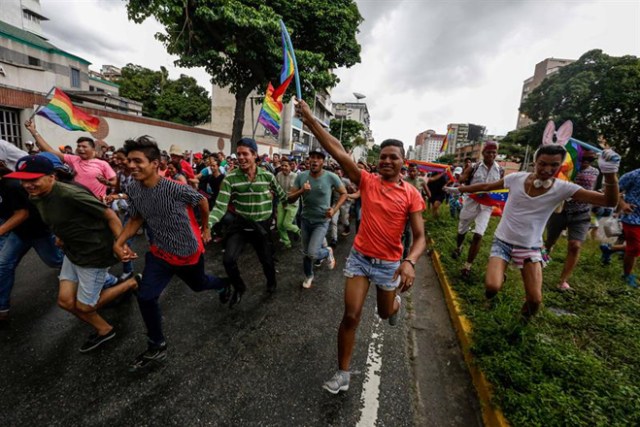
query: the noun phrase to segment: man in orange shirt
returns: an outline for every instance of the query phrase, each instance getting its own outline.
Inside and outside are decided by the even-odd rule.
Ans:
[[[388,319],[391,325],[396,324],[400,307],[400,294],[412,287],[415,277],[415,264],[426,247],[422,214],[425,204],[417,189],[403,180],[400,173],[404,162],[404,148],[401,141],[390,139],[382,142],[378,165],[378,176],[358,168],[340,142],[326,131],[315,119],[308,105],[303,100],[296,103],[296,113],[319,141],[323,148],[339,163],[350,180],[359,187],[362,204],[362,220],[344,271],[347,278],[345,288],[345,309],[338,333],[338,359],[339,369],[331,379],[323,384],[323,388],[334,394],[348,390],[350,378],[349,368],[353,350],[356,332],[370,284],[376,285],[378,313],[382,319]],[[407,257],[402,260],[402,237],[407,217],[410,221],[413,237],[413,243]]]

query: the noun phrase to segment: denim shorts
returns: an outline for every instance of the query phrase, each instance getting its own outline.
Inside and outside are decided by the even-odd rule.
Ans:
[[[105,283],[105,279],[109,268],[91,268],[74,265],[65,255],[59,277],[59,281],[70,281],[78,284],[77,293],[77,301],[90,306],[95,306],[99,299],[101,291]]]
[[[496,257],[502,259],[508,263],[513,262],[516,267],[522,269],[524,266],[525,262],[530,262],[534,263],[539,262],[542,264],[542,268],[546,266],[542,256],[541,248],[527,248],[511,244],[494,237],[490,252],[490,257]]]
[[[394,261],[382,260],[366,256],[352,248],[346,263],[344,270],[345,277],[350,278],[357,276],[363,276],[368,278],[371,283],[384,290],[391,291],[396,289],[400,282],[400,275],[393,281],[393,276],[400,265],[400,261]]]

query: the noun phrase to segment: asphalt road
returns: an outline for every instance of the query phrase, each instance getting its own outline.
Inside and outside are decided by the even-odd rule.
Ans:
[[[299,247],[278,251],[278,292],[268,296],[261,268],[249,245],[241,259],[242,271],[249,288],[240,305],[233,309],[220,305],[214,292],[195,293],[175,277],[161,298],[169,351],[167,361],[144,373],[129,374],[126,365],[146,347],[143,324],[134,298],[100,313],[117,328],[117,337],[96,351],[85,355],[77,351],[92,330],[56,306],[57,284],[56,271],[47,268],[32,250],[19,266],[12,299],[12,324],[0,333],[0,424],[5,425],[55,426],[150,425],[197,426],[201,425],[296,426],[467,426],[480,425],[478,407],[435,277],[425,256],[419,264],[416,289],[404,302],[402,321],[394,328],[375,314],[375,292],[371,290],[366,304],[353,358],[350,391],[333,396],[320,387],[335,371],[337,364],[336,334],[343,308],[343,266],[351,241],[341,242],[336,250],[337,266],[332,272],[323,267],[317,270],[313,289],[301,289],[302,269]],[[220,245],[210,245],[206,255],[207,271],[223,276]],[[141,254],[145,241],[138,236],[136,244]],[[142,261],[136,261],[136,271],[142,270]]]

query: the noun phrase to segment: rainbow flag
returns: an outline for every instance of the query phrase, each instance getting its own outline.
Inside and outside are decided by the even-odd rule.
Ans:
[[[497,206],[503,208],[508,198],[509,189],[502,189],[488,192],[481,192],[473,193],[469,194],[469,198],[473,200],[482,205],[489,206]]]
[[[262,124],[271,134],[278,135],[280,127],[281,117],[281,113],[283,109],[282,97],[285,90],[287,89],[288,83],[281,85],[275,90],[270,82],[269,82],[265,95],[262,107],[257,121]]]
[[[583,147],[579,144],[570,140],[563,147],[568,151],[564,161],[558,172],[557,178],[567,181],[574,181],[576,175],[579,171],[584,151]]]
[[[423,172],[437,172],[435,173],[445,172],[449,178],[450,181],[455,181],[455,179],[451,172],[451,169],[449,165],[437,163],[415,160],[406,160],[405,165],[407,166],[411,164],[415,164],[418,169]]]
[[[67,130],[74,131],[78,131],[95,132],[98,128],[100,122],[98,117],[93,116],[86,113],[74,106],[68,96],[62,91],[55,87],[54,95],[48,105],[37,111],[37,114],[44,117]]]
[[[283,63],[280,76],[280,84],[289,84],[295,73],[295,68],[292,56],[287,44],[287,39],[285,33],[287,29],[283,26],[281,30],[281,34],[283,54]]]
[[[454,131],[453,127],[449,127],[446,134],[441,146],[440,151],[440,153],[444,153],[447,149],[448,148],[449,140],[453,138],[454,136]]]

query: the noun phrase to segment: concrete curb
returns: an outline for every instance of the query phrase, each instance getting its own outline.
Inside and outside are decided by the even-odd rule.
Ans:
[[[467,318],[462,314],[462,310],[456,293],[451,286],[441,263],[439,253],[433,249],[431,251],[431,258],[443,292],[448,308],[451,319],[456,331],[463,352],[464,358],[470,373],[482,407],[482,416],[485,425],[489,427],[508,427],[510,426],[500,409],[494,406],[491,401],[492,395],[492,387],[482,372],[475,364],[470,350],[472,342],[471,339],[471,326]],[[429,247],[433,248],[433,241],[427,237]]]

